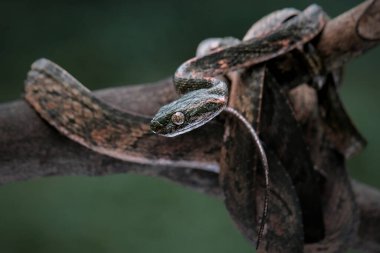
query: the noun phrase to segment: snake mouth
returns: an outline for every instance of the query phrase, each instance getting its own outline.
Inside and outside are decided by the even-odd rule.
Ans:
[[[150,124],[150,129],[155,133],[159,134],[161,130],[165,127],[162,124],[155,120],[152,120]]]

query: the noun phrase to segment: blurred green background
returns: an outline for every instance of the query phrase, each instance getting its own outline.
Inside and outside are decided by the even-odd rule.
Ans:
[[[260,1],[256,0],[212,1],[197,0],[187,1],[170,0],[126,1],[56,1],[0,0],[0,102],[19,99],[23,89],[23,81],[30,65],[36,58],[45,57],[59,63],[92,90],[113,86],[154,81],[171,75],[179,64],[193,55],[198,42],[206,37],[229,36],[241,37],[254,21],[273,10],[285,7],[304,8],[313,1]],[[0,252],[182,252],[252,252],[251,247],[236,230],[221,202],[165,181],[133,175],[118,175],[98,178],[73,177],[40,179],[5,185],[0,188]],[[358,127],[369,142],[368,149],[347,163],[352,177],[380,188],[380,173],[378,169],[380,142],[379,126],[380,120],[380,76],[379,69],[380,49],[378,48],[350,63],[346,69],[344,85],[341,93],[347,109]],[[330,1],[317,1],[332,17],[356,5],[362,1]]]

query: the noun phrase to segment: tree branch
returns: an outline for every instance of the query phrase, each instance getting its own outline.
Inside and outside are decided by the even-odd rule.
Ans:
[[[354,8],[342,14],[329,22],[326,26],[323,32],[319,43],[318,44],[318,49],[328,69],[334,69],[338,68],[353,58],[362,54],[377,45],[380,39],[380,17],[379,13],[380,9],[380,1],[376,0],[369,1],[366,1]]]

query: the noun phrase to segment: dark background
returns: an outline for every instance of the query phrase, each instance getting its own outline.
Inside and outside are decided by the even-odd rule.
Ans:
[[[0,0],[0,102],[19,99],[23,91],[23,81],[31,63],[38,58],[46,57],[61,65],[92,90],[114,86],[155,81],[171,75],[182,62],[192,56],[199,41],[207,37],[228,36],[241,37],[254,21],[273,10],[285,7],[304,8],[313,1],[263,1],[259,0],[211,1],[198,0],[184,1],[173,0],[159,1],[56,1]],[[34,180],[5,185],[0,188],[0,250],[5,253],[14,252],[188,252],[252,252],[251,247],[236,230],[221,202],[165,181],[128,174],[96,178],[76,177],[63,177]],[[351,62],[346,69],[341,95],[349,113],[360,130],[369,142],[367,149],[347,163],[350,173],[354,178],[380,188],[380,173],[378,169],[380,142],[379,126],[380,120],[380,70],[379,66],[380,52],[379,48]],[[330,1],[317,1],[332,17],[356,5],[362,1]]]

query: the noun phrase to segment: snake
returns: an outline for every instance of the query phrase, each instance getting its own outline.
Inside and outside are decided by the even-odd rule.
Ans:
[[[37,60],[33,65],[25,87],[25,99],[40,116],[65,136],[96,152],[123,160],[139,162],[151,162],[150,157],[133,157],[134,152],[129,152],[139,141],[153,133],[167,137],[174,137],[193,130],[202,126],[223,112],[233,115],[247,127],[259,153],[265,172],[267,193],[269,189],[268,164],[265,153],[258,136],[252,126],[238,111],[228,106],[228,83],[225,78],[229,72],[245,68],[268,61],[296,49],[301,49],[303,45],[315,38],[322,30],[326,21],[326,16],[320,7],[316,5],[311,5],[302,12],[289,8],[271,14],[256,23],[248,32],[242,41],[229,38],[208,42],[199,47],[197,56],[183,63],[174,74],[174,84],[177,91],[182,97],[160,108],[156,115],[151,119],[150,124],[137,124],[136,116],[112,107],[99,99],[89,90],[67,72],[48,60],[44,59]],[[268,208],[267,203],[268,194],[266,193],[263,218],[258,235],[257,246],[258,247],[264,226],[264,222]],[[39,76],[49,76],[42,82],[36,81]]]
[[[272,13],[262,19],[252,26],[240,44],[235,38],[216,39],[205,41],[197,50],[199,55],[185,62],[179,67],[174,75],[173,81],[177,91],[182,97],[160,108],[151,121],[151,130],[156,133],[168,137],[174,137],[193,130],[202,126],[223,112],[234,116],[247,128],[258,152],[265,174],[265,192],[263,213],[256,243],[257,250],[261,240],[268,211],[269,181],[269,168],[267,158],[263,147],[255,130],[243,115],[233,108],[228,106],[228,83],[222,78],[217,78],[235,70],[249,67],[267,61],[297,48],[302,49],[303,45],[320,33],[326,21],[326,15],[318,5],[311,5],[301,13],[297,9],[288,8]]]
[[[215,77],[226,74],[231,71],[249,67],[269,60],[286,53],[296,48],[300,48],[320,33],[326,22],[326,16],[322,9],[316,5],[311,5],[294,18],[287,20],[274,32],[270,33],[266,36],[256,37],[250,39],[231,47],[222,48],[200,58],[196,57],[184,62],[175,72],[173,80],[177,91],[182,97],[160,108],[151,121],[151,130],[157,134],[169,137],[173,137],[193,130],[205,124],[217,116],[226,108],[228,101],[228,86],[226,82]]]

